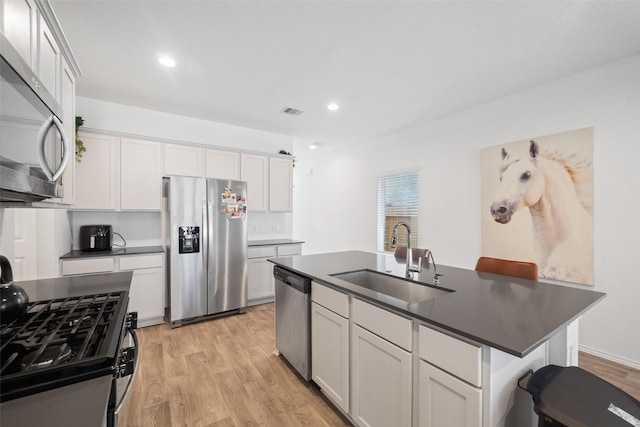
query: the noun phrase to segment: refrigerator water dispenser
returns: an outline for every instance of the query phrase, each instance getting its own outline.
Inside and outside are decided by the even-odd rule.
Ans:
[[[178,231],[179,253],[198,253],[200,250],[199,246],[200,234],[200,226],[179,226]]]

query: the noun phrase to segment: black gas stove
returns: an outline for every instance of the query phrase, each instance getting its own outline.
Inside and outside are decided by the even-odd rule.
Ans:
[[[2,325],[0,333],[0,358],[1,402],[68,384],[112,373],[115,365],[123,325],[127,314],[126,310],[128,295],[126,291],[116,292],[49,300],[30,303],[26,314],[8,325]]]
[[[102,394],[95,406],[96,425],[113,426],[117,424],[117,414],[130,388],[137,356],[136,313],[128,313],[128,291],[114,291],[85,295],[71,296],[29,303],[26,314],[10,323],[0,325],[0,418],[9,425],[24,425],[24,417],[54,408],[60,396],[69,393],[89,394],[96,389],[96,384],[105,384]],[[48,425],[69,425],[69,418],[62,416],[58,421],[47,419]],[[127,333],[131,334],[135,346],[127,348],[124,344]],[[125,382],[124,387],[119,384],[121,379]]]

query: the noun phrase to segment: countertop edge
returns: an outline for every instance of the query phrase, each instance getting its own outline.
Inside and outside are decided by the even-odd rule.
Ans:
[[[294,239],[289,239],[283,238],[285,239],[275,239],[253,240],[247,241],[248,247],[269,246],[285,245],[302,244],[306,242]]]
[[[164,253],[165,249],[160,245],[151,246],[129,247],[113,249],[109,251],[89,251],[73,250],[59,257],[60,260],[81,259],[100,257],[130,256],[133,255],[141,255],[157,253]]]

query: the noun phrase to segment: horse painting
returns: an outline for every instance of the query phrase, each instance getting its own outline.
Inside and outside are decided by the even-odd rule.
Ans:
[[[490,211],[493,220],[500,224],[509,224],[514,214],[529,209],[533,231],[535,261],[538,265],[541,276],[564,281],[593,284],[593,224],[591,196],[580,199],[585,188],[591,188],[591,161],[586,162],[557,152],[544,152],[536,142],[531,140],[529,144],[528,155],[520,156],[513,154],[502,148],[499,169],[499,188],[498,195],[491,204]],[[583,170],[590,170],[583,175]]]

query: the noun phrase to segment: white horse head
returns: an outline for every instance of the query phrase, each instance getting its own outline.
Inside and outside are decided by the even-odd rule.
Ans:
[[[592,217],[587,206],[580,200],[579,181],[583,180],[581,168],[586,170],[590,164],[580,164],[570,157],[565,159],[557,153],[542,153],[538,144],[532,140],[529,145],[528,156],[520,157],[510,154],[504,147],[501,152],[502,161],[499,168],[500,186],[498,195],[490,207],[491,214],[494,220],[501,224],[508,224],[515,213],[524,208],[528,208],[532,221],[536,260],[541,270],[542,277],[552,277],[557,279],[585,283],[592,283],[593,234]]]
[[[495,221],[502,224],[508,223],[514,213],[525,207],[530,207],[538,203],[543,194],[545,187],[545,177],[538,168],[536,163],[539,152],[539,145],[534,141],[530,141],[529,158],[515,158],[502,147],[501,154],[502,160],[499,170],[500,188],[499,197],[491,204],[490,211]]]

